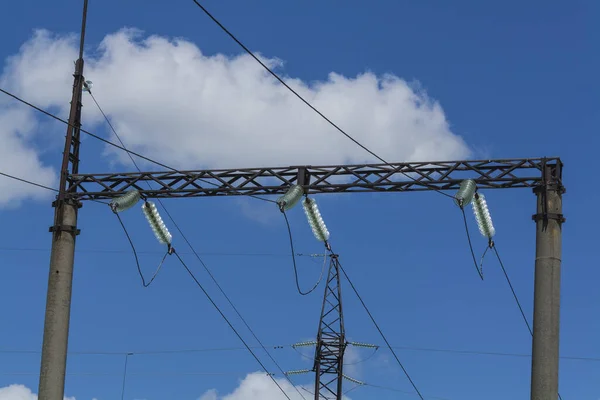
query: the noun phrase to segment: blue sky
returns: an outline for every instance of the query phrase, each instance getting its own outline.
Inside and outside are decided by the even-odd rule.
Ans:
[[[596,3],[585,1],[549,2],[362,2],[209,2],[203,3],[254,51],[284,62],[277,70],[294,82],[345,130],[395,162],[423,154],[430,159],[560,156],[565,164],[562,309],[561,314],[561,354],[565,357],[600,357],[596,260],[593,170],[598,140],[592,129],[598,125],[598,29],[592,25],[600,10]],[[232,167],[374,161],[271,81],[191,2],[90,1],[86,52],[97,99],[132,148],[178,167]],[[396,346],[528,354],[531,340],[496,261],[488,257],[483,283],[473,270],[459,212],[450,201],[434,193],[409,194],[361,194],[317,197],[335,249],[390,341]],[[114,355],[70,355],[65,395],[102,400],[120,397],[125,353],[237,347],[241,344],[173,257],[154,284],[142,289],[125,236],[105,205],[86,203],[80,214],[81,235],[77,243],[70,344],[71,351],[121,353]],[[303,298],[295,291],[284,222],[275,208],[249,199],[197,199],[166,202],[173,215],[263,343],[281,346],[315,338],[322,291]],[[52,216],[51,196],[1,180],[0,215],[7,229],[2,230],[0,250],[0,349],[35,353],[0,353],[0,388],[19,383],[36,392],[43,324]],[[81,11],[77,2],[60,1],[5,5],[0,32],[0,56],[4,61],[0,84],[64,117],[70,95],[73,46],[64,36],[79,31]],[[259,367],[246,351],[232,351],[131,355],[125,399],[211,399],[209,389],[226,396]],[[469,399],[529,398],[529,357],[474,355],[403,349],[399,356],[426,398]],[[50,184],[60,161],[64,128],[0,97],[0,134],[6,144],[0,169]],[[532,312],[535,196],[528,189],[485,193],[497,228],[496,242],[529,317]],[[560,389],[565,400],[599,398],[600,362],[562,359]],[[384,350],[347,370],[364,382],[406,391],[412,390],[388,351]],[[81,172],[133,171],[127,160],[86,137],[82,145]],[[142,256],[144,272],[150,275],[162,254],[137,207],[123,216]],[[351,340],[383,344],[349,287],[344,287],[347,332]],[[250,343],[256,345],[174,231],[174,244]],[[297,250],[304,253],[321,252],[299,208],[289,212]],[[272,353],[285,370],[310,368],[310,361],[288,347]],[[351,399],[410,399],[416,396],[366,387],[349,392]],[[87,97],[83,124],[108,139],[112,136]],[[301,282],[305,288],[319,275],[319,262],[300,259]],[[420,109],[405,98],[424,98],[423,91],[431,100]],[[386,93],[375,79],[394,74]],[[193,54],[194,64],[188,67],[171,63]],[[373,114],[390,123],[380,125],[364,110],[374,104]],[[149,35],[181,40],[179,47],[166,40],[147,40]],[[476,252],[485,249],[485,239],[475,235]],[[299,376],[296,384],[310,384],[311,376]],[[258,352],[271,371],[277,372],[264,353]],[[362,351],[351,356],[360,361],[371,355]],[[1,392],[0,400],[24,399]],[[200,84],[209,95],[197,96]],[[135,36],[124,27],[142,30]]]

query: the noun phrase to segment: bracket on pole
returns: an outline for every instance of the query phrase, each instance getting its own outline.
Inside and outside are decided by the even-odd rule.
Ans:
[[[306,188],[310,183],[310,174],[307,167],[301,166],[302,167],[298,167],[297,178],[297,184],[302,187],[305,191],[306,193]]]
[[[558,159],[555,164],[548,164],[546,158],[541,159],[541,169],[542,175],[541,182],[532,191],[537,195],[541,195],[541,213],[537,213],[532,216],[532,218],[535,222],[542,221],[544,229],[546,229],[549,220],[556,220],[560,224],[566,222],[566,219],[563,214],[549,213],[548,194],[550,190],[555,191],[560,195],[564,194],[566,190],[562,183],[562,162]]]
[[[67,232],[73,234],[77,237],[80,233],[80,228],[79,230],[76,226],[68,225],[55,225],[50,227],[49,228],[49,232]]]
[[[76,227],[77,226],[58,224],[60,223],[55,223],[55,225],[49,227],[49,233],[59,233],[66,232],[70,233],[75,236],[80,235],[81,230]],[[61,199],[60,196],[56,200],[52,202],[52,207],[55,208],[57,213],[62,213],[62,207],[59,207],[63,204],[67,204],[79,209],[83,206],[82,202],[76,200],[72,198]],[[57,221],[62,221],[62,215],[58,215]]]

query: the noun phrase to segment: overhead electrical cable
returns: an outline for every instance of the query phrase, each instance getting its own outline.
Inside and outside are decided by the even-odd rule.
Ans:
[[[244,44],[211,13],[201,4],[197,0],[193,0],[196,5],[233,40],[249,55],[267,71],[271,75],[288,90],[313,111],[343,135],[350,140],[377,159],[387,165],[392,165],[361,143],[336,124],[290,86],[276,73],[269,67]],[[399,173],[419,184],[426,186],[435,191],[447,197],[453,198],[453,196],[443,192],[435,186],[422,182],[403,172]]]
[[[293,237],[289,220],[287,215],[287,211],[293,208],[302,198],[305,193],[303,186],[297,184],[291,186],[285,193],[277,199],[276,203],[285,220],[289,239],[296,287],[299,294],[305,296],[313,292],[320,284],[324,276],[326,266],[327,256],[328,255],[324,254],[324,260],[320,276],[316,282],[308,291],[304,291],[300,288],[299,277],[296,260]]]
[[[533,336],[533,330],[527,318],[523,308],[514,288],[514,287],[508,274],[496,247],[495,242],[493,246],[491,246],[497,258],[502,270],[511,291],[518,308],[523,319],[530,334]]]
[[[59,190],[54,188],[50,187],[40,184],[12,175],[6,173],[0,172],[0,175],[4,176],[11,179],[15,180],[34,186],[55,192],[59,192]]]
[[[82,128],[77,128],[82,132],[91,137],[113,147],[126,152],[139,158],[169,170],[175,172],[185,175],[185,173],[179,170],[160,162],[136,152],[128,149],[102,137]],[[67,121],[41,108],[36,106],[5,90],[0,87],[0,92],[1,92],[49,117],[74,128],[76,127]],[[243,195],[245,196],[254,198],[268,202],[273,203],[275,201],[252,195]],[[218,185],[205,179],[199,178],[197,180],[210,185],[218,187]]]
[[[128,357],[133,354],[127,353],[125,356],[124,367],[122,383],[121,400],[124,400],[126,386],[126,382],[128,370]]]
[[[158,267],[151,277],[147,283],[144,276],[144,275],[141,269],[140,263],[136,249],[130,236],[122,220],[119,215],[115,213],[116,216],[131,246],[132,251],[134,255],[137,267],[138,273],[142,281],[143,287],[149,287],[158,275],[165,261],[167,256],[169,255],[169,251],[165,252],[165,253]]]
[[[121,145],[121,146],[127,153],[130,159],[135,167],[139,173],[143,173],[140,168],[134,159],[131,152],[127,151],[127,147],[125,145],[119,134],[116,131],[114,127],[93,94],[90,87],[88,88],[88,92],[107,123]],[[250,195],[246,195],[249,197],[255,198],[262,201],[275,202],[271,200],[256,196]],[[219,186],[211,182],[200,179],[202,182],[211,184],[215,186]],[[183,174],[182,172],[169,167],[166,167],[177,172]],[[147,182],[148,186],[151,188],[150,184],[151,183]],[[157,199],[161,204],[162,206],[161,200]]]
[[[346,271],[338,260],[339,267],[348,282],[362,305],[384,341],[387,347],[390,351],[394,357],[396,361],[402,370],[409,381],[414,390],[421,400],[425,400],[423,396],[408,372],[391,345],[371,312],[364,301],[362,297],[353,283]],[[334,254],[331,249],[331,254]]]
[[[265,365],[261,361],[234,326],[232,324],[205,289],[190,269],[176,251],[173,252],[177,258],[201,291],[202,291],[209,301],[229,326],[246,348],[252,355],[262,368],[269,376],[279,389],[285,396],[289,400],[291,400],[289,396],[277,381],[268,371]],[[298,390],[295,385],[292,386]]]
[[[171,221],[197,259],[211,278],[214,283],[233,309],[240,319],[256,340],[261,346],[263,350],[282,373],[303,398],[302,394],[290,379],[285,374],[283,370],[267,349],[262,343],[241,314],[202,259],[195,250],[191,243],[181,229],[167,208],[160,199],[156,199],[160,204]],[[90,90],[88,89],[89,93],[92,97],[96,105],[104,117],[110,128],[121,144],[124,149],[127,149],[124,143],[97,101]],[[191,275],[194,280],[199,283],[180,257],[169,244],[169,252],[166,254],[174,253]],[[130,159],[141,174],[141,170],[130,154]],[[250,196],[258,199],[276,203],[273,201],[254,196]],[[149,188],[151,188],[150,182],[146,182]],[[273,378],[273,380],[281,390],[281,388]],[[201,288],[208,296],[203,287]],[[130,241],[132,248],[134,244]],[[155,274],[154,278],[158,272],[158,269]],[[256,360],[261,361],[255,356]],[[213,301],[209,296],[209,300]],[[122,224],[123,228],[125,229],[124,225]],[[241,336],[237,335],[242,339]],[[269,372],[265,369],[267,373]],[[286,393],[282,390],[284,394]]]
[[[483,276],[483,271],[481,267],[479,267],[477,262],[472,243],[469,229],[464,208],[461,207],[461,212],[463,217],[466,234],[468,242],[474,265],[482,281],[484,279]]]
[[[316,239],[324,244],[326,250],[335,264],[335,269],[337,290],[340,290],[341,281],[339,271],[341,271],[350,285],[390,351],[393,355],[418,396],[423,400],[424,399],[415,383],[402,363],[367,306],[342,265],[337,254],[335,254],[329,242],[330,233],[322,217],[321,213],[315,200],[306,195],[302,203],[307,220]],[[278,200],[278,204],[283,213],[286,208],[290,208],[298,202],[297,194],[292,196],[293,188]],[[336,320],[343,321],[342,312],[341,297],[333,295],[339,304],[334,304],[329,302],[331,307],[335,308],[340,312]],[[358,384],[359,382],[342,374],[341,370],[337,370],[338,380],[343,378],[348,379]],[[343,336],[334,331],[334,333],[327,332],[327,335],[334,337],[338,334],[341,341]],[[335,290],[328,287],[324,299],[324,303],[328,302],[327,295],[327,291],[332,292]],[[321,363],[319,352],[317,352],[315,363]],[[325,324],[323,320],[324,318],[322,310],[320,325]],[[321,327],[318,336],[320,342],[322,332]],[[342,360],[339,356],[336,361],[341,364]],[[343,322],[340,322],[340,328],[343,329]],[[317,342],[320,347],[322,343]],[[318,385],[316,391],[320,390]],[[330,264],[332,268],[334,264]]]
[[[255,253],[233,252],[199,252],[200,255],[213,257],[218,256],[253,257],[289,257],[289,253]],[[131,250],[119,249],[77,249],[76,252],[81,253],[91,253],[114,254],[128,253]],[[40,252],[49,252],[51,248],[17,247],[0,247],[0,251],[31,252],[37,251]],[[296,258],[297,257],[323,258],[324,254],[295,253]],[[137,251],[138,254],[162,254],[162,252],[149,250],[147,251]],[[180,255],[185,255],[194,254],[191,252],[180,252]],[[101,203],[105,205],[109,203]]]
[[[43,185],[12,175],[6,173],[0,172],[0,175],[17,181],[41,188],[58,193],[59,191],[60,190],[47,186]],[[92,201],[97,203],[104,204],[108,204],[107,202],[100,200],[93,199]]]
[[[221,352],[246,351],[246,347],[229,347],[227,348],[199,348],[183,349],[128,351],[104,351],[100,350],[94,351],[68,351],[69,356],[123,356],[127,354],[133,355],[146,356],[165,355],[188,354],[208,352]],[[432,348],[408,346],[393,346],[394,349],[420,352],[426,352],[441,353],[457,355],[482,356],[521,358],[531,358],[531,354],[471,350],[440,348]],[[0,354],[29,355],[36,355],[42,352],[39,350],[28,350],[0,349]],[[600,357],[561,356],[560,359],[572,361],[593,362],[600,362]],[[298,352],[293,345],[268,345],[267,348],[274,350],[278,350],[290,348]],[[251,346],[252,349],[263,349],[259,346]],[[306,356],[312,359],[314,358],[310,356]]]
[[[481,280],[483,280],[483,269],[478,266],[472,242],[470,232],[464,207],[472,203],[474,197],[477,190],[477,186],[475,181],[471,179],[466,179],[461,182],[459,188],[454,196],[454,200],[456,204],[460,209],[462,214],[466,234],[470,251],[473,261],[475,267]]]
[[[472,255],[477,268],[477,265],[472,247],[464,210],[464,205],[472,204],[473,212],[481,235],[487,238],[488,244],[481,258],[481,266],[478,270],[482,279],[483,261],[489,249],[493,249],[499,262],[504,275],[523,319],[531,336],[533,336],[533,330],[526,316],[523,308],[510,279],[498,252],[495,242],[493,239],[496,233],[487,202],[484,194],[478,192],[476,182],[470,178],[461,182],[460,187],[455,196],[455,202],[462,210]],[[560,393],[558,393],[558,398],[562,400]]]
[[[378,389],[390,391],[400,393],[408,394],[412,394],[413,393],[407,391],[395,388],[367,383],[362,383],[364,384],[357,386],[359,387],[363,386],[364,387],[370,387]],[[444,397],[432,396],[426,396],[425,399],[430,400],[451,400],[449,399]]]
[[[244,375],[248,373],[241,371],[239,372],[204,372],[200,371],[198,372],[190,371],[192,372],[169,371],[148,371],[146,372],[128,372],[127,375],[132,376],[209,376],[213,376]],[[100,372],[66,372],[66,376],[122,376],[123,372],[106,372],[108,373]],[[0,376],[38,376],[40,372],[0,372]]]
[[[291,231],[290,224],[286,213],[283,209],[282,212],[286,223],[288,232],[294,271],[296,287],[299,294],[304,296],[309,294],[313,292],[317,288],[321,282],[323,278],[326,266],[326,256],[321,270],[320,276],[317,281],[310,289],[306,291],[302,291],[299,284],[299,279],[296,261],[296,255],[294,251],[293,237]]]
[[[379,349],[379,347],[375,347],[372,349],[374,349],[372,353],[368,356],[364,358],[357,361],[352,362],[348,362],[344,361],[343,365],[345,366],[349,366],[361,364],[366,362],[373,358],[377,353]],[[315,357],[314,355],[310,356],[303,353],[299,350],[298,350],[296,346],[291,346],[300,356],[313,362],[315,361]]]

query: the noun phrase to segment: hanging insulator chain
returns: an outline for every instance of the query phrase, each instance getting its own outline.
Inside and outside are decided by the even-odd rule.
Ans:
[[[454,201],[459,207],[463,208],[469,204],[470,204],[472,200],[477,189],[477,186],[475,181],[471,179],[467,179],[462,181],[458,190],[454,197]]]
[[[302,186],[298,185],[293,185],[284,195],[277,199],[276,203],[277,203],[281,211],[286,211],[294,207],[301,199],[304,194],[304,190]]]
[[[118,213],[125,211],[131,208],[137,204],[140,200],[141,196],[138,190],[133,190],[127,192],[121,196],[117,197],[118,198],[113,199],[109,205],[113,212]]]
[[[316,239],[323,242],[327,242],[329,240],[330,234],[323,220],[315,200],[307,197],[303,201],[303,207],[308,220],[310,226]]]
[[[171,247],[172,236],[162,219],[154,203],[149,201],[147,201],[142,205],[142,209],[145,216],[158,241],[161,243],[169,246],[169,250],[171,251]]]
[[[491,240],[495,234],[495,230],[488,207],[486,200],[484,195],[480,193],[476,193],[472,204],[475,217],[481,234]]]

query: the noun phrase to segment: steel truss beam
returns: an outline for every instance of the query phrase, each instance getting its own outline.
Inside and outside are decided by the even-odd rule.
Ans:
[[[356,192],[387,192],[445,190],[456,190],[463,179],[475,179],[480,189],[519,188],[533,188],[542,183],[542,171],[544,164],[560,164],[560,158],[546,158],[401,163],[317,166],[203,170],[191,171],[96,174],[75,174],[70,176],[69,194],[81,200],[111,199],[129,190],[136,189],[148,198],[196,197],[207,196],[279,195],[285,193],[290,185],[297,183],[303,185],[308,194]],[[155,188],[151,189],[141,183],[145,181],[154,183]]]

